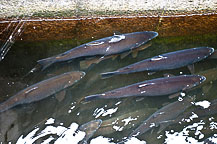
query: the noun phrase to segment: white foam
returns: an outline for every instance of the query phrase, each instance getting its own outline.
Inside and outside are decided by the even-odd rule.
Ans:
[[[126,126],[128,124],[130,124],[128,123],[134,120],[137,120],[137,118],[132,118],[131,116],[127,118],[122,120],[122,122],[126,123],[123,125]]]
[[[200,101],[195,103],[196,106],[200,106],[204,108],[204,109],[209,107],[211,104],[209,101],[203,100],[205,101]]]
[[[99,136],[95,138],[90,141],[90,144],[116,144],[112,142],[110,142],[111,140],[112,139],[108,138],[101,136]]]
[[[104,108],[100,108],[100,109],[97,108],[94,112],[93,117],[94,115],[96,119],[97,118],[101,116],[105,116],[110,115],[110,116],[118,110],[118,107],[114,108],[113,108],[105,110]]]
[[[50,125],[48,124],[53,124],[55,121],[55,119],[51,118],[49,118],[46,122],[45,124]]]

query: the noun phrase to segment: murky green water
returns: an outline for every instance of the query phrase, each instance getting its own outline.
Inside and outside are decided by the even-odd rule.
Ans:
[[[38,102],[26,105],[21,105],[0,114],[0,142],[4,142],[21,143],[25,142],[46,143],[58,143],[62,137],[62,144],[64,140],[63,133],[71,129],[70,125],[75,124],[75,126],[81,125],[95,119],[102,119],[103,122],[107,122],[111,125],[100,129],[91,137],[96,139],[102,136],[108,141],[107,138],[113,142],[118,142],[127,137],[130,132],[139,126],[139,124],[160,108],[177,100],[179,98],[169,99],[165,96],[161,97],[128,98],[105,100],[98,100],[87,103],[79,103],[82,98],[89,95],[103,92],[138,82],[155,78],[162,77],[166,73],[177,75],[184,74],[191,74],[187,67],[166,71],[161,71],[151,75],[146,72],[141,72],[132,74],[116,76],[106,79],[101,79],[99,73],[115,70],[119,68],[156,55],[173,51],[195,47],[206,46],[217,48],[217,35],[199,35],[201,36],[177,37],[158,37],[151,41],[151,46],[139,52],[137,57],[133,58],[131,54],[121,59],[120,56],[115,59],[107,59],[86,69],[80,68],[80,63],[84,59],[77,59],[69,63],[61,63],[54,65],[42,72],[33,74],[26,77],[25,76],[36,64],[37,60],[61,53],[83,43],[95,40],[91,38],[83,40],[72,40],[33,42],[17,42],[14,44],[4,60],[0,64],[0,101],[4,101],[26,87],[42,80],[62,73],[68,71],[73,71],[82,70],[86,72],[86,76],[73,86],[66,89],[66,93],[62,102],[56,99],[57,94]],[[145,141],[148,143],[163,143],[172,137],[175,132],[176,138],[181,135],[183,139],[193,139],[198,142],[202,142],[207,138],[217,133],[217,119],[216,114],[190,119],[188,116],[189,122],[176,123],[169,126],[161,133],[157,133],[158,127],[141,136],[137,136],[140,142]],[[208,59],[195,64],[195,73],[198,74],[208,70],[213,69],[213,73],[206,75],[208,80],[207,83],[192,90],[185,94],[191,96],[195,95],[197,102],[206,100],[210,102],[217,99],[217,59]],[[193,126],[188,129],[189,135],[183,132],[187,126]],[[46,131],[49,126],[53,129]],[[76,136],[71,142],[75,143]],[[55,120],[49,124],[45,122]],[[193,105],[187,112],[196,106]],[[214,129],[209,129],[212,124]],[[197,129],[199,125],[203,128]],[[196,127],[191,125],[197,124]],[[212,77],[210,81],[208,77]]]

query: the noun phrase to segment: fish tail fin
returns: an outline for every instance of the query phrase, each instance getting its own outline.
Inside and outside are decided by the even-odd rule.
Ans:
[[[51,65],[55,62],[55,58],[53,57],[49,57],[51,58],[42,59],[37,61],[40,66],[41,64],[41,69],[42,71]]]
[[[101,94],[97,94],[95,95],[91,95],[84,98],[85,102],[86,102],[98,99],[101,97]]]
[[[119,73],[116,71],[112,71],[114,72],[110,72],[102,73],[100,74],[102,79],[108,78],[113,76]]]
[[[31,75],[36,72],[40,71],[42,68],[43,67],[39,64],[38,64],[33,68],[26,74],[22,77],[22,79],[26,79]]]

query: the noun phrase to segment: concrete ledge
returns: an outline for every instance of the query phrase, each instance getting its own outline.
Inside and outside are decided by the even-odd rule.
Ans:
[[[113,35],[114,32],[126,33],[138,31],[146,31],[144,30],[156,31],[159,33],[159,37],[174,36],[192,36],[206,34],[217,34],[216,22],[217,24],[217,15],[215,12],[214,14],[210,13],[210,14],[181,15],[169,16],[164,15],[142,16],[114,17],[79,18],[57,19],[30,19],[14,20],[0,21],[0,41],[4,41],[8,39],[11,34],[12,30],[19,31],[16,27],[23,24],[23,31],[21,35],[16,40],[30,41],[71,39],[87,40],[91,38],[98,39],[104,37]]]
[[[84,16],[95,15],[99,16],[104,15],[124,15],[131,14],[129,15],[146,14],[148,10],[151,14],[153,10],[154,11],[173,11],[173,13],[188,12],[192,11],[192,12],[204,10],[209,11],[216,12],[217,8],[217,0],[166,0],[168,1],[162,0],[60,0],[62,1],[56,0],[0,0],[0,18],[17,17],[21,18],[26,17],[65,17]]]
[[[123,33],[148,30],[157,31],[160,36],[181,36],[190,35],[213,34],[217,34],[217,29],[216,25],[217,21],[217,0],[60,0],[0,0],[0,41],[4,41],[10,38],[13,29],[13,32],[20,31],[19,25],[24,28],[23,32],[19,34],[16,40],[32,41],[37,40],[42,40],[77,39],[89,39],[90,35],[92,37],[96,36],[100,38],[112,35],[116,31]]]

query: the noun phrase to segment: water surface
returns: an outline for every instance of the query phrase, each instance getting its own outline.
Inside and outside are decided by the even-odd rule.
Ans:
[[[135,62],[164,53],[195,47],[206,46],[217,48],[217,35],[200,35],[180,37],[162,37],[160,36],[151,41],[151,46],[144,50],[140,51],[135,58],[129,55],[121,59],[120,56],[114,59],[107,59],[86,69],[80,68],[80,62],[85,59],[78,59],[65,63],[61,63],[54,65],[42,72],[38,72],[27,76],[26,75],[36,64],[37,60],[61,53],[81,44],[94,40],[94,38],[84,39],[71,39],[55,41],[16,42],[4,59],[0,64],[0,101],[4,101],[26,87],[47,78],[69,71],[73,71],[82,70],[86,72],[86,76],[72,87],[66,89],[66,93],[62,102],[56,99],[57,94],[35,103],[17,106],[12,109],[0,114],[0,142],[5,143],[25,143],[77,143],[86,135],[81,131],[76,130],[79,126],[95,119],[100,119],[110,125],[100,129],[90,138],[90,143],[96,143],[100,142],[109,143],[116,143],[121,141],[127,137],[131,131],[139,126],[146,118],[159,109],[167,104],[178,100],[178,98],[170,99],[166,96],[160,97],[129,98],[92,101],[88,103],[80,103],[80,100],[86,96],[103,92],[145,80],[149,80],[155,78],[163,77],[163,74],[168,73],[175,75],[186,74],[191,74],[187,67],[167,71],[163,71],[150,75],[146,72],[141,72],[125,75],[121,75],[106,79],[101,79],[99,74],[103,72],[112,71]],[[187,143],[203,143],[204,140],[210,137],[216,137],[217,129],[217,118],[216,114],[195,117],[193,113],[180,122],[170,125],[160,133],[157,133],[159,128],[155,128],[150,132],[132,139],[125,143],[165,143],[169,144],[180,139]],[[215,72],[206,75],[213,78],[206,83],[186,93],[186,96],[196,96],[195,102],[209,102],[217,99],[217,64],[216,59],[207,59],[194,65],[196,75],[212,68]],[[203,108],[200,103],[199,106],[192,105],[191,109],[187,109],[186,113],[195,107]]]

